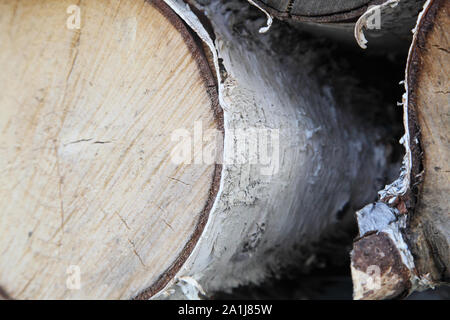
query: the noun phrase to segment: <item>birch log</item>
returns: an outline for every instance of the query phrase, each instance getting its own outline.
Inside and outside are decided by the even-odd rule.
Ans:
[[[354,286],[354,295],[356,299],[381,299],[405,297],[415,290],[425,289],[450,282],[450,204],[448,196],[450,189],[448,160],[450,147],[449,143],[450,107],[449,85],[450,61],[449,29],[450,25],[450,2],[443,0],[429,0],[426,4],[417,22],[407,64],[405,84],[404,113],[405,134],[402,140],[406,150],[403,167],[400,178],[380,192],[380,202],[369,205],[357,213],[361,237],[355,242],[352,254],[352,271]]]
[[[283,25],[274,26],[266,36],[258,34],[260,20],[251,19],[250,7],[241,1],[214,1],[203,7],[194,8],[181,1],[91,0],[72,7],[70,1],[42,0],[5,0],[0,2],[0,91],[0,166],[1,170],[0,217],[0,283],[2,295],[19,299],[116,299],[169,297],[192,298],[251,282],[258,283],[271,273],[293,264],[314,264],[313,243],[317,243],[323,234],[338,232],[338,220],[373,200],[388,172],[389,147],[382,142],[386,131],[370,118],[378,103],[372,91],[356,87],[336,61],[325,42],[291,32]]]

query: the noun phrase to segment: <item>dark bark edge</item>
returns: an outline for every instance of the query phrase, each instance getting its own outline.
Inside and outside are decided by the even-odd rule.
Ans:
[[[196,62],[205,84],[205,87],[211,99],[211,104],[214,114],[217,128],[223,133],[224,127],[223,111],[219,105],[217,80],[215,76],[214,70],[207,58],[201,40],[167,4],[162,0],[145,0],[162,13],[182,35],[184,40]],[[193,233],[178,257],[161,275],[150,287],[142,291],[132,299],[139,300],[147,300],[163,289],[181,268],[192,252],[202,233],[208,220],[210,210],[211,210],[217,195],[220,184],[222,168],[222,164],[216,164],[214,172],[213,179],[207,202],[201,213],[195,229]]]

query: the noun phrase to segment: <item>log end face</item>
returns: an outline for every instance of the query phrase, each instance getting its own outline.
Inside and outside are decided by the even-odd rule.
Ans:
[[[351,257],[351,270],[354,289],[354,300],[367,300],[397,298],[405,296],[411,289],[410,272],[408,268],[402,260],[401,254],[388,234],[382,232],[380,233],[371,233],[359,239],[355,242]]]

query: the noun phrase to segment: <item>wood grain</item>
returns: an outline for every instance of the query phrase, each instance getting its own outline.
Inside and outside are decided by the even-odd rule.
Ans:
[[[129,298],[153,284],[176,259],[194,232],[201,214],[208,200],[215,170],[215,164],[177,164],[171,161],[170,153],[179,142],[171,139],[172,132],[182,127],[193,133],[194,123],[200,122],[204,130],[217,128],[211,100],[197,62],[182,34],[161,12],[145,1],[115,0],[79,1],[82,28],[73,30],[66,28],[67,8],[73,1],[46,0],[36,1],[1,0],[0,8],[0,285],[11,297],[20,299],[101,298]],[[67,286],[67,268],[72,265],[80,266],[81,289],[72,291]],[[211,147],[211,142],[202,141],[202,148]]]
[[[412,178],[413,183],[419,185],[418,201],[411,224],[410,239],[412,249],[415,254],[417,267],[422,274],[428,274],[435,282],[450,281],[450,202],[449,198],[450,188],[450,168],[448,160],[450,156],[450,87],[449,83],[450,65],[450,41],[449,37],[450,15],[450,2],[436,0],[431,3],[430,7],[425,13],[418,27],[417,39],[413,45],[408,70],[410,124],[418,126],[419,130],[414,138],[419,138],[421,150],[413,150],[413,174],[418,174]]]

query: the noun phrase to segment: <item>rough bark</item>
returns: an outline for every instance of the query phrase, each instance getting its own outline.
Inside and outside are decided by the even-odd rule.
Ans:
[[[367,42],[369,42],[369,52],[378,54],[386,52],[400,52],[407,51],[412,39],[411,31],[416,21],[416,17],[426,0],[416,0],[412,1],[404,0],[356,1],[312,1],[251,1],[270,16],[287,22],[298,29],[307,31],[316,35],[332,38],[344,43],[350,47],[361,47],[367,50]],[[285,6],[292,8],[287,11],[304,6],[305,10],[305,15],[286,14]],[[354,8],[349,10],[343,8]]]
[[[87,1],[80,4],[80,29],[67,27],[69,1],[37,1],[1,1],[0,6],[0,71],[0,166],[1,170],[0,217],[0,291],[16,299],[130,298],[181,264],[189,254],[204,226],[218,188],[221,171],[220,163],[197,161],[199,150],[210,148],[214,142],[200,139],[194,142],[192,163],[172,162],[171,153],[179,145],[179,137],[172,137],[172,133],[181,129],[189,131],[215,129],[220,132],[223,127],[222,111],[217,103],[217,86],[199,40],[163,1]],[[82,286],[77,289],[77,272]]]
[[[352,270],[356,299],[375,299],[398,298],[406,296],[415,290],[421,290],[449,282],[450,252],[450,216],[448,166],[449,138],[448,134],[449,120],[449,92],[448,87],[449,61],[449,42],[448,38],[450,5],[447,1],[429,0],[418,19],[408,59],[405,82],[404,113],[405,135],[402,140],[406,150],[403,167],[400,178],[380,192],[380,199],[378,203],[369,205],[357,213],[360,230],[360,238],[355,242],[352,254]]]

